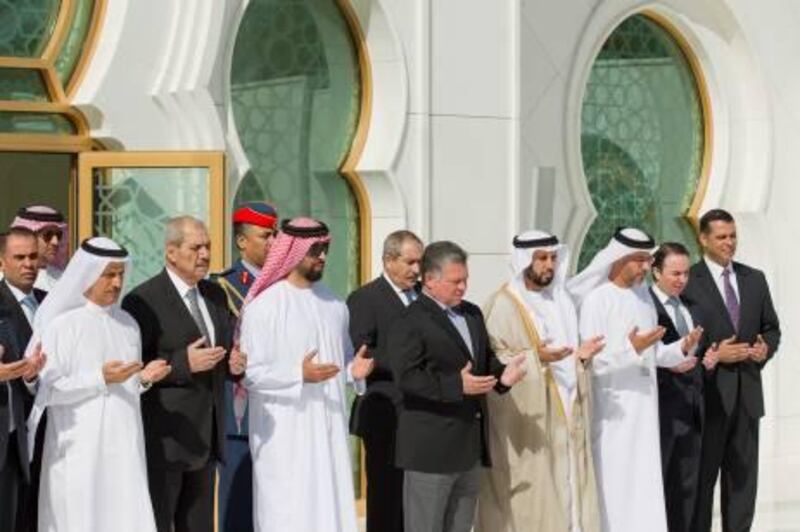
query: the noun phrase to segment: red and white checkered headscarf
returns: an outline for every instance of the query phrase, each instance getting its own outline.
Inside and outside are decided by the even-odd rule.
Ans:
[[[56,227],[63,233],[54,260],[50,265],[60,270],[64,269],[66,265],[68,257],[68,247],[69,235],[67,231],[68,227],[63,215],[57,210],[47,206],[41,205],[33,205],[19,209],[17,215],[11,223],[11,227],[23,227],[37,233],[47,227]]]
[[[284,279],[300,264],[312,246],[317,243],[330,243],[330,237],[327,226],[322,222],[309,218],[301,217],[282,222],[280,231],[271,246],[264,264],[258,277],[249,290],[244,303],[245,306],[272,285]]]

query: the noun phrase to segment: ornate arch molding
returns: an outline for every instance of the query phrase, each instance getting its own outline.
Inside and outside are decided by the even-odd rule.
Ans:
[[[768,142],[771,137],[770,112],[762,77],[738,22],[721,0],[705,3],[679,2],[640,4],[632,0],[617,0],[601,4],[587,21],[583,33],[583,40],[578,44],[572,63],[565,117],[567,178],[574,208],[572,217],[565,231],[567,238],[579,248],[596,214],[586,183],[580,149],[581,123],[581,108],[587,82],[595,58],[608,37],[624,20],[633,15],[642,14],[655,21],[675,38],[689,61],[698,84],[704,109],[705,149],[701,177],[694,199],[686,215],[691,221],[711,206],[723,205],[735,212],[762,212],[769,189],[771,158]],[[765,149],[749,150],[731,148],[750,145]]]

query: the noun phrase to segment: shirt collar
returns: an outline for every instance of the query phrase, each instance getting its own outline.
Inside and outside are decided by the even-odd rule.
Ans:
[[[402,296],[404,294],[404,290],[398,287],[384,271],[382,274],[384,278],[392,288],[397,294]]]
[[[248,272],[256,278],[260,275],[260,271],[259,268],[247,261],[241,258],[241,262]]]
[[[7,281],[6,280],[6,284],[18,302],[20,302],[33,292],[31,290],[30,294],[26,294],[18,288]]]
[[[661,304],[666,306],[667,302],[670,298],[667,294],[662,291],[659,286],[655,283],[651,285],[653,292],[657,297]],[[680,301],[680,297],[676,298]]]
[[[188,285],[187,283],[169,268],[166,268],[167,273],[173,284],[177,290],[181,298],[185,298],[189,290],[194,287]]]
[[[722,277],[723,271],[727,268],[720,265],[711,259],[707,256],[704,256],[703,260],[704,260],[710,272],[715,279]],[[731,262],[727,267],[731,272],[731,274],[735,274]]]

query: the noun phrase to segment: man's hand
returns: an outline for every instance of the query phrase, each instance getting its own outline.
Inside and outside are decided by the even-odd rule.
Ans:
[[[708,372],[714,369],[719,361],[719,356],[718,345],[719,344],[715,343],[707,349],[703,358],[703,365]]]
[[[355,355],[351,367],[351,374],[354,380],[363,380],[373,371],[375,362],[374,359],[367,356],[367,345],[362,345]]]
[[[558,347],[553,347],[549,346],[549,341],[542,342],[537,351],[538,357],[542,363],[547,363],[558,362],[572,353],[572,348],[566,346]]]
[[[226,352],[224,348],[220,347],[202,347],[206,342],[205,337],[201,337],[187,346],[187,355],[190,372],[195,373],[211,370],[219,362],[224,358]]]
[[[749,351],[749,358],[754,361],[759,363],[765,361],[767,357],[769,348],[767,343],[764,340],[761,334],[759,334],[756,340],[750,348]]]
[[[577,358],[583,362],[588,362],[605,347],[604,336],[596,336],[585,341],[579,346],[576,352]]]
[[[37,343],[32,354],[27,358],[28,364],[26,371],[22,376],[25,381],[30,383],[37,379],[46,362],[46,356],[42,351],[41,343]]]
[[[24,359],[10,363],[0,363],[0,382],[8,381],[19,378],[23,376],[28,367],[28,361]],[[4,347],[0,344],[0,358],[1,360],[5,351]]]
[[[686,356],[684,360],[675,366],[669,367],[669,371],[678,374],[686,373],[692,370],[696,367],[698,360],[696,356]]]
[[[127,363],[120,360],[112,360],[104,364],[102,370],[106,384],[112,384],[125,382],[127,380],[142,369],[142,364],[139,362],[129,362]]]
[[[510,359],[502,373],[499,381],[505,386],[510,388],[511,387],[524,378],[527,373],[527,369],[525,366],[526,355],[522,354],[518,354]]]
[[[146,386],[158,382],[167,376],[170,372],[172,368],[164,359],[156,359],[151,361],[141,370],[140,377],[141,383]]]
[[[317,355],[317,350],[315,349],[308,352],[304,357],[302,365],[303,380],[306,382],[315,383],[322,382],[331,378],[338,374],[340,368],[334,364],[327,363],[319,364],[313,361]]]
[[[463,395],[480,395],[485,394],[492,390],[497,383],[497,379],[493,375],[485,376],[475,376],[470,373],[472,366],[471,362],[468,362],[461,371],[461,374],[463,386]]]
[[[659,341],[664,336],[666,329],[662,326],[658,326],[650,330],[640,333],[638,327],[634,327],[630,332],[628,337],[637,354],[640,354],[647,349]]]
[[[682,340],[681,348],[684,354],[688,355],[692,349],[696,346],[699,341],[701,337],[703,332],[703,327],[697,326],[685,336]]]
[[[718,348],[718,358],[720,363],[736,363],[747,359],[750,355],[750,346],[745,342],[735,343],[736,339],[735,335],[720,342]]]
[[[229,358],[229,369],[231,374],[235,376],[241,375],[245,372],[247,364],[247,358],[246,354],[240,351],[238,343],[232,348],[230,357]]]

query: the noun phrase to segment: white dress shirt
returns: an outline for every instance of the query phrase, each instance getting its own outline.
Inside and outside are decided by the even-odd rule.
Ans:
[[[198,288],[197,295],[198,305],[200,309],[204,323],[211,338],[207,338],[208,346],[214,346],[216,341],[214,325],[209,312],[205,301]],[[191,308],[187,294],[191,288],[195,288],[198,286],[191,287],[176,274],[167,268],[168,275],[178,292],[191,316]]]
[[[725,293],[723,272],[725,268],[706,256],[704,256],[704,260],[721,295],[723,302],[725,302]],[[737,278],[736,274],[731,262],[728,266],[731,272],[729,278],[738,301],[741,303]]]
[[[406,296],[406,291],[398,287],[385,272],[382,275],[384,278],[395,292],[403,304],[407,306],[411,303]],[[416,298],[413,296],[412,301]]]
[[[657,284],[653,284],[652,289],[655,294],[668,314],[673,323],[676,324],[675,307],[667,302],[671,298],[659,288]],[[677,297],[679,304],[679,308],[684,318],[688,328],[690,331],[694,329],[694,323],[691,315],[687,307],[683,303],[679,297]]]

